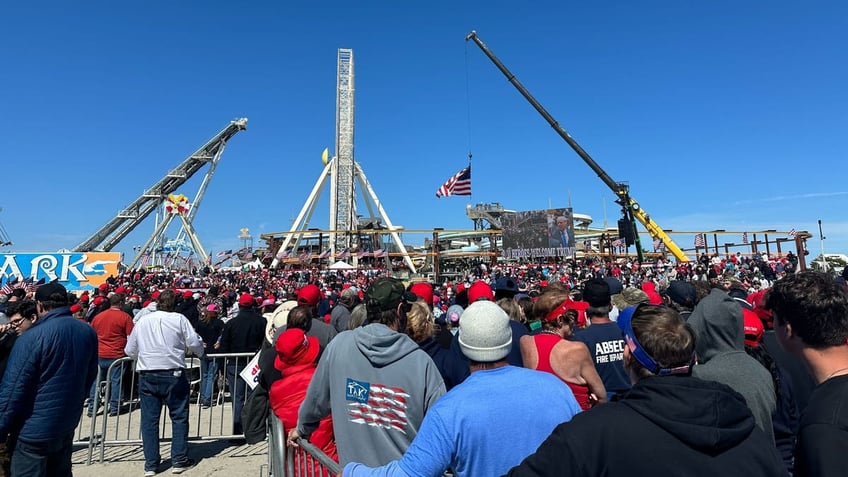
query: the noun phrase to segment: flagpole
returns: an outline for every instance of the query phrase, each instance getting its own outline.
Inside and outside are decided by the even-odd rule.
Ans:
[[[824,241],[826,237],[823,236],[822,223],[821,219],[818,219],[818,224],[820,235],[821,257],[822,257],[823,271],[827,271],[829,269],[829,265],[827,261],[825,256]]]

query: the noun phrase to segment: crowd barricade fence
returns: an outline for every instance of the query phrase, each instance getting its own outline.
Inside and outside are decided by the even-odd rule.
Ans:
[[[74,445],[88,445],[87,464],[91,464],[97,450],[99,463],[105,461],[106,446],[137,445],[142,443],[140,426],[141,422],[140,403],[138,395],[138,373],[132,358],[125,357],[114,361],[105,374],[98,368],[97,383],[99,391],[94,394],[93,416],[87,416],[88,402],[85,406],[75,436]],[[231,386],[226,381],[226,368],[232,366],[239,371],[247,366],[256,353],[207,354],[206,358],[214,360],[217,370],[212,377],[203,376],[201,362],[203,358],[187,357],[184,371],[190,384],[189,423],[189,440],[222,440],[243,438],[243,434],[233,433],[234,419]],[[118,401],[120,410],[116,413],[110,413],[108,404],[112,397],[112,392],[108,377],[114,372],[120,372]],[[160,417],[160,441],[168,441],[171,437],[171,422],[165,404]],[[214,380],[210,407],[201,406],[201,389],[209,379]],[[250,393],[250,386],[247,386],[244,401]],[[237,372],[235,380],[242,379]]]
[[[298,447],[286,446],[286,433],[282,421],[271,411],[268,419],[269,423],[268,467],[270,476],[277,477],[327,477],[341,475],[342,468],[339,463],[335,462],[322,451],[301,437],[296,440]]]

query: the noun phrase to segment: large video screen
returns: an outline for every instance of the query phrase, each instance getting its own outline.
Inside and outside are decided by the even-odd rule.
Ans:
[[[575,254],[573,212],[571,208],[559,208],[542,210],[524,211],[507,214],[502,217],[503,234],[502,238],[503,258],[522,258],[531,259],[547,257],[571,257]]]

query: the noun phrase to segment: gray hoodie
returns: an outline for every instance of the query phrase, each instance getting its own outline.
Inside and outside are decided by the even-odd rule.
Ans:
[[[418,432],[425,413],[446,390],[443,380],[432,358],[406,335],[392,330],[384,325],[375,323],[338,334],[328,345],[322,356],[299,411],[298,430],[301,435],[308,435],[316,429],[321,418],[332,412],[334,433],[341,465],[354,461],[373,467],[382,466],[393,460],[400,459]]]
[[[726,293],[718,289],[713,289],[710,294],[698,303],[688,320],[697,335],[696,348],[699,364],[693,368],[693,376],[726,384],[743,396],[758,425],[773,442],[774,438],[771,417],[775,409],[775,392],[772,378],[768,370],[744,351],[744,335],[742,310],[739,304]]]

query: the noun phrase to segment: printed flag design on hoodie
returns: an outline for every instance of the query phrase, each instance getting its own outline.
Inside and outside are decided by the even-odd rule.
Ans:
[[[409,394],[399,387],[391,387],[375,383],[370,383],[347,378],[346,383],[346,398],[349,408],[348,412],[351,422],[397,430],[405,433],[407,422],[407,416],[406,411]]]

